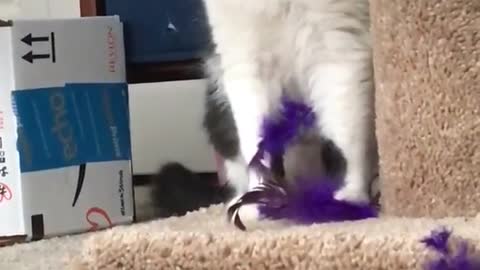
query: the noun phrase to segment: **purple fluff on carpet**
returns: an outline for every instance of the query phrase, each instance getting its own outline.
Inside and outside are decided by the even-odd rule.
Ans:
[[[424,238],[421,242],[425,244],[427,247],[440,253],[444,255],[445,255],[449,254],[448,245],[448,241],[451,235],[451,231],[450,231],[445,228],[441,228],[441,229],[433,231],[429,237]]]
[[[367,204],[357,204],[335,200],[334,194],[338,187],[330,180],[326,179],[312,179],[314,180],[298,181],[295,190],[288,191],[286,197],[286,204],[280,207],[266,204],[259,207],[260,214],[265,217],[271,219],[287,219],[299,224],[307,225],[317,223],[333,222],[358,220],[377,217],[377,210],[373,207]]]
[[[426,263],[425,270],[480,270],[480,258],[474,258],[469,253],[467,241],[462,241],[459,243],[457,252],[453,254],[448,245],[449,240],[451,236],[451,232],[445,228],[441,228],[432,232],[431,235],[420,241],[433,251],[437,252],[440,256]]]

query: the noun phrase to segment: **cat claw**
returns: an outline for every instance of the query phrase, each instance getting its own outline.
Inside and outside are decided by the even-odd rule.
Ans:
[[[242,196],[238,196],[231,201],[228,205],[228,218],[229,222],[235,225],[239,229],[245,231],[248,224],[259,220],[260,216],[260,211],[259,213],[258,205],[254,203],[245,204],[242,200]]]

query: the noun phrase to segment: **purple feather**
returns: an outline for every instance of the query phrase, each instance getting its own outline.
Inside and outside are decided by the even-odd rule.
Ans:
[[[466,242],[462,241],[460,244],[456,255],[454,255],[451,259],[451,263],[452,269],[456,269],[475,270],[473,269],[479,270],[480,268],[480,263],[479,261],[469,257],[468,250],[468,245]]]
[[[447,230],[447,229],[442,227],[440,229],[432,231],[431,235],[428,237],[424,238],[421,242],[425,244],[427,247],[432,249],[442,254],[447,255],[449,254],[448,243],[448,241],[451,235],[451,231]]]
[[[456,254],[452,254],[448,247],[448,242],[452,232],[443,227],[438,230],[434,230],[429,237],[422,239],[421,242],[431,249],[439,254],[439,257],[426,263],[425,268],[427,270],[480,270],[480,258],[475,258],[469,255],[468,244],[464,241],[460,242],[457,253]]]
[[[342,201],[338,201],[334,199],[334,194],[337,187],[332,180],[324,179],[316,179],[314,180],[296,182],[296,189],[287,192],[287,203],[281,207],[276,207],[272,205],[262,205],[259,210],[264,217],[272,219],[287,219],[300,224],[309,224],[329,222],[348,221],[377,217],[377,213],[376,209],[367,204],[355,204]]]
[[[268,118],[264,120],[262,128],[262,137],[263,139],[259,147],[262,155],[265,152],[269,153],[274,156],[282,156],[288,144],[292,142],[303,130],[311,128],[315,123],[315,115],[312,109],[305,104],[291,100],[287,98],[282,98],[280,115],[275,118]]]

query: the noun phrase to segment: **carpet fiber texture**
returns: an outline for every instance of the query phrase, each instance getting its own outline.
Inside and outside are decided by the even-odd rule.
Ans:
[[[380,158],[382,205],[385,212],[392,215],[418,217],[475,216],[480,210],[480,1],[464,0],[371,0],[371,7],[376,85],[377,134]]]
[[[88,239],[89,235],[85,233],[84,235],[68,236],[35,242],[15,245],[0,248],[0,270],[60,270],[67,269],[70,259],[81,252],[82,248],[81,244],[83,240]]]
[[[95,234],[84,241],[81,251],[71,263],[70,268],[75,270],[106,269],[149,269],[153,270],[182,269],[255,269],[304,269],[321,270],[338,269],[347,270],[370,269],[422,269],[423,264],[431,255],[419,241],[440,226],[445,225],[453,229],[455,236],[467,239],[474,245],[480,244],[480,235],[478,231],[480,224],[480,217],[467,219],[457,218],[436,220],[426,219],[383,218],[358,222],[335,223],[303,227],[299,226],[289,226],[279,223],[267,222],[251,232],[242,232],[226,224],[223,207],[215,206],[208,209],[192,213],[182,218],[172,218],[161,221],[116,228]]]

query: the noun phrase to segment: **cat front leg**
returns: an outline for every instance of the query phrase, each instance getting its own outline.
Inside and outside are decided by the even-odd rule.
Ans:
[[[268,114],[270,110],[278,104],[281,92],[278,87],[274,87],[265,80],[257,75],[255,67],[244,66],[236,70],[225,70],[223,79],[224,85],[224,90],[229,101],[237,128],[240,145],[240,151],[244,161],[250,163],[258,151],[258,146],[261,139],[261,128],[263,120]],[[229,206],[235,204],[241,196],[245,194],[245,187],[251,190],[260,185],[262,178],[261,174],[256,170],[248,168],[248,179],[243,183],[238,183],[237,196],[230,202]],[[259,218],[258,208],[254,204],[241,206],[232,218],[239,215],[243,221],[256,220]]]
[[[369,69],[354,63],[346,62],[344,63],[337,63],[319,67],[312,91],[312,95],[318,116],[318,125],[322,135],[331,140],[340,150],[346,161],[346,168],[343,186],[334,196],[338,200],[360,203],[369,202],[369,187],[373,174],[373,166],[376,155],[372,150],[376,148],[371,146],[374,141],[373,84],[368,73]]]

